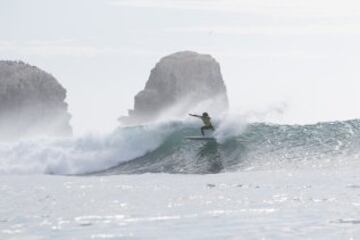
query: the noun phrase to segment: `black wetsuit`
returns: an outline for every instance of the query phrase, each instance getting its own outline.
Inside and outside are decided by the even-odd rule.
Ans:
[[[205,125],[206,126],[201,127],[201,132],[203,137],[205,135],[204,132],[204,130],[215,130],[210,121],[211,118],[208,116],[202,116],[199,118],[201,118]]]

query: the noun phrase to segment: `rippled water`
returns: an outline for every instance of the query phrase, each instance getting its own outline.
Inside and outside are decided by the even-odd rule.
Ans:
[[[84,177],[50,176],[45,175],[31,176],[0,176],[0,239],[159,239],[315,239],[356,239],[360,234],[360,182],[359,169],[346,169],[340,170],[331,169],[259,171],[229,173],[210,175],[182,175],[156,174]]]

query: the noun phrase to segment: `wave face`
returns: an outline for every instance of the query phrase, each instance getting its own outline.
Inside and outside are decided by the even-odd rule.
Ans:
[[[311,125],[277,125],[260,123],[250,124],[244,127],[239,126],[242,132],[238,133],[233,124],[214,134],[223,137],[224,132],[235,132],[236,135],[223,138],[219,141],[198,141],[186,140],[185,137],[200,132],[195,127],[183,127],[171,133],[157,149],[131,161],[125,162],[113,168],[100,173],[103,174],[141,173],[154,172],[179,173],[191,173],[200,174],[242,170],[261,169],[296,168],[317,168],[347,166],[357,165],[360,152],[360,120],[351,121],[322,123]]]
[[[236,121],[226,122],[218,126],[215,135],[218,141],[201,141],[185,140],[186,136],[199,135],[199,124],[187,123],[165,123],[148,126],[131,127],[118,129],[109,135],[100,137],[92,136],[71,139],[26,141],[10,144],[0,144],[0,174],[27,174],[31,173],[40,174],[92,174],[99,175],[153,173],[182,173],[201,174],[262,169],[297,168],[334,168],[346,166],[354,167],[359,166],[360,148],[360,119],[351,121],[320,123],[312,125],[281,125],[260,123],[244,124]]]

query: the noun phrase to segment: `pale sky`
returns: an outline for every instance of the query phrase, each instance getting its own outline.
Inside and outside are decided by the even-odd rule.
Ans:
[[[246,116],[255,113],[255,120],[294,123],[310,123],[320,121],[340,120],[360,117],[360,25],[360,2],[353,0],[334,1],[330,0],[51,0],[0,0],[0,60],[21,60],[53,74],[68,91],[69,110],[73,117],[71,123],[77,133],[110,131],[118,125],[116,119],[132,108],[134,95],[144,87],[151,70],[161,57],[179,51],[188,50],[210,54],[220,63],[230,99],[231,112]]]

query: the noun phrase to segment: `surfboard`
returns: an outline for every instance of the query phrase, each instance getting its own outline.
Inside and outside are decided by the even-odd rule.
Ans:
[[[201,140],[209,141],[213,141],[217,140],[213,137],[196,136],[195,136],[189,136],[184,139],[193,140]]]

